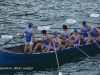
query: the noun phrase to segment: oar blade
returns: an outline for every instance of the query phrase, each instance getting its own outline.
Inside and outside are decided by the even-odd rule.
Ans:
[[[12,39],[14,37],[11,35],[2,35],[1,38],[4,39]]]
[[[71,24],[76,23],[76,20],[71,19],[67,19],[66,22],[66,23],[70,23]]]
[[[19,33],[17,33],[17,36],[21,34]]]
[[[61,73],[60,71],[58,75],[62,75],[62,71]]]
[[[49,30],[51,28],[48,26],[38,26],[38,30]]]
[[[21,33],[17,33],[16,36],[21,36],[22,34]],[[25,36],[26,36],[26,34],[22,35]]]
[[[91,14],[90,17],[99,17],[100,15],[98,14]]]

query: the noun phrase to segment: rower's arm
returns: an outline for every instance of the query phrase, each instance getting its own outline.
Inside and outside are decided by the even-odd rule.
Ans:
[[[73,40],[73,42],[74,42],[78,41],[81,37],[79,34],[76,39],[77,40]]]
[[[59,38],[58,42],[59,44],[58,45],[60,49],[61,46],[61,40]]]
[[[32,39],[34,43],[34,31],[32,31]]]
[[[64,33],[61,33],[59,37],[62,38],[62,34]]]
[[[73,38],[73,33],[71,37],[69,37],[69,40]]]
[[[82,26],[80,29],[80,33],[82,33]]]
[[[88,35],[91,35],[92,31],[91,29],[88,33]]]
[[[89,32],[92,28],[91,25],[90,27],[89,25]]]
[[[52,38],[53,37],[49,36],[49,41],[52,42]]]
[[[41,42],[45,41],[44,40],[42,35],[42,37]]]
[[[22,31],[21,35],[24,35],[26,30],[26,29],[23,31]]]
[[[52,38],[51,43],[54,45],[55,44],[53,39]]]
[[[68,35],[68,38],[71,37],[71,33],[69,31]]]
[[[100,38],[100,30],[98,29],[97,30]]]

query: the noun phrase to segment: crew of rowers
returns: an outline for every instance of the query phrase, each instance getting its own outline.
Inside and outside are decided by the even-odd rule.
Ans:
[[[74,29],[73,34],[72,34],[67,30],[67,26],[65,25],[62,26],[63,31],[60,35],[59,37],[57,33],[58,32],[53,32],[51,37],[49,34],[47,34],[46,30],[42,30],[41,33],[42,33],[42,37],[41,42],[38,42],[35,47],[33,51],[32,49],[34,44],[34,30],[33,32],[32,27],[33,23],[29,23],[28,26],[29,27],[25,29],[22,33],[22,35],[26,34],[25,46],[24,53],[27,53],[28,48],[30,49],[29,52],[30,53],[37,52],[37,49],[40,48],[41,48],[41,52],[47,52],[53,50],[58,50],[62,49],[62,50],[69,47],[75,46],[79,46],[82,40],[83,41],[87,44],[92,42],[90,41],[94,41],[94,40],[96,41],[100,39],[100,31],[99,29],[94,27],[92,28],[91,26],[87,25],[86,21],[83,21],[82,24],[82,28],[81,26],[80,31],[79,33],[77,29]]]

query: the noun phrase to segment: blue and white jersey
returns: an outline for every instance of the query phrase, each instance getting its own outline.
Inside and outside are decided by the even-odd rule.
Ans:
[[[47,36],[43,36],[44,41],[43,42],[44,45],[49,46],[50,44],[50,42],[46,40],[50,40],[48,34]]]
[[[61,34],[65,37],[68,38],[68,33],[69,32],[65,31]]]
[[[88,37],[88,33],[87,33],[89,30],[88,26],[84,27],[83,25],[82,29],[83,35],[82,33],[83,38],[86,37]]]
[[[56,49],[58,46],[57,46],[59,43],[59,38],[54,38],[53,41],[55,45]]]
[[[97,28],[92,28],[92,37],[98,37],[99,35]]]
[[[80,45],[80,39],[75,42],[74,43],[74,44],[79,45]],[[76,40],[79,34],[77,35],[74,34],[73,37],[74,40]]]
[[[26,28],[26,33],[25,31],[26,37],[26,42],[28,42],[28,43],[32,41],[32,29],[28,28]]]

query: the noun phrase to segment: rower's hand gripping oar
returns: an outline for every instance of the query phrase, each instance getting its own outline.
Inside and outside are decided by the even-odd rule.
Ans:
[[[19,34],[16,34],[16,36],[12,38],[3,44],[0,44],[0,48],[1,47],[7,44],[14,39],[21,35],[21,33],[17,33]]]
[[[54,50],[56,57],[56,58],[58,69],[59,71],[59,63],[57,54],[55,46],[55,43],[54,45]],[[62,75],[62,71],[61,73],[60,70],[58,75]]]

